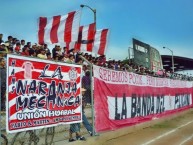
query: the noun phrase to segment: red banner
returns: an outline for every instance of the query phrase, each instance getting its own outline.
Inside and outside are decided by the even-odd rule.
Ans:
[[[27,130],[37,129],[47,127],[55,126],[59,124],[67,124],[81,122],[82,118],[81,94],[80,90],[81,80],[80,75],[82,71],[82,67],[79,65],[68,64],[33,58],[11,55],[7,55],[7,95],[7,108],[6,112],[7,116],[7,132],[11,133],[16,132]]]
[[[193,88],[192,86],[192,82],[188,81],[175,80],[164,78],[157,78],[149,76],[144,76],[129,72],[117,71],[111,70],[96,66],[94,66],[94,92],[95,122],[95,126],[97,132],[109,130],[114,130],[123,127],[132,125],[154,119],[159,118],[163,116],[169,115],[176,112],[187,109],[193,106],[192,103],[192,92]]]

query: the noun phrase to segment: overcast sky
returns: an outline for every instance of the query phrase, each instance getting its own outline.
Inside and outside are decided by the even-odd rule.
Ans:
[[[19,39],[24,39],[33,43],[37,42],[37,35],[38,17],[43,16],[65,15],[69,12],[80,9],[80,4],[88,5],[97,10],[97,29],[108,28],[110,29],[110,33],[107,53],[107,57],[118,60],[119,59],[125,59],[128,55],[128,47],[132,45],[132,38],[135,38],[141,41],[149,44],[159,50],[161,54],[165,54],[169,55],[172,53],[168,50],[165,50],[161,47],[165,46],[173,50],[175,55],[193,58],[193,0],[121,0],[6,0],[2,0],[0,6],[1,14],[0,19],[0,33],[4,33],[4,41],[9,34]],[[81,25],[86,25],[93,22],[93,12],[87,8],[83,8],[83,11],[81,21]]]

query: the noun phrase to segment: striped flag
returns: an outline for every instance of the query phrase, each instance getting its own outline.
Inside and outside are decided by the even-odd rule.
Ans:
[[[62,15],[54,16],[50,18],[44,17],[40,17],[39,20],[38,39],[39,44],[43,44],[46,43],[50,44],[57,43],[61,43],[68,42],[77,41],[78,39],[79,26],[80,22],[81,11],[75,11],[71,12],[66,15]]]
[[[86,26],[81,26],[79,29],[79,34],[77,43],[73,42],[66,43],[67,50],[75,49],[80,51],[83,52],[92,52],[96,54],[102,55],[106,55],[105,54],[107,47],[108,35],[109,31],[108,29],[104,29],[95,31],[95,23],[93,23]]]
[[[78,40],[76,44],[75,48],[80,51],[85,51],[92,52],[93,44],[95,35],[95,31],[96,25],[97,24],[93,23],[91,24],[90,24],[86,26],[81,26],[79,29],[79,33]]]
[[[107,44],[108,38],[109,29],[104,29],[100,30],[97,30],[95,34],[94,47],[92,51],[93,52],[96,54],[102,55],[106,55],[105,54],[107,48]]]
[[[93,45],[95,34],[95,29],[96,25],[97,24],[93,23],[85,26],[80,26],[79,28],[78,41],[74,42],[70,42],[66,43],[67,50],[75,49],[81,51],[81,52],[84,51],[92,52]]]

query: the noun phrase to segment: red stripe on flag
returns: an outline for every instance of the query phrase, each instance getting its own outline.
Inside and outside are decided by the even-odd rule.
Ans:
[[[57,35],[58,28],[60,24],[61,15],[60,17],[60,15],[58,16],[54,16],[53,19],[52,27],[50,33],[50,39],[52,43],[57,43],[58,41],[58,33]]]
[[[44,38],[45,28],[47,24],[47,18],[45,17],[40,17],[39,20],[39,25],[38,38],[39,42],[37,43],[41,44],[44,44]]]
[[[64,41],[67,42],[71,42],[71,34],[72,28],[74,17],[76,12],[70,12],[68,15],[65,26],[64,37]]]
[[[93,23],[89,25],[88,35],[88,39],[86,40],[94,40],[95,34],[95,29],[96,25],[97,24]],[[93,41],[92,43],[88,43],[87,46],[87,51],[92,52],[93,45]]]
[[[104,29],[103,31],[102,29],[101,35],[100,46],[98,52],[98,54],[103,55],[104,55],[106,46],[107,40],[108,29]]]
[[[70,49],[70,42],[66,42],[66,46],[67,50],[66,49],[67,53]]]

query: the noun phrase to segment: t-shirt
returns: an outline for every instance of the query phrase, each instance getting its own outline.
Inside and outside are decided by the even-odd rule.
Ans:
[[[38,54],[37,57],[43,59],[47,59],[47,56],[42,54]]]

